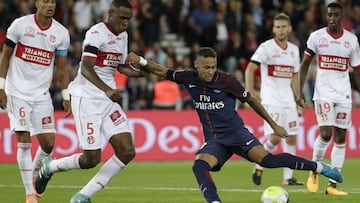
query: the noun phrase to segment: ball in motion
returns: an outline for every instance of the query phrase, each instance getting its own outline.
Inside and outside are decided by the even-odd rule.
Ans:
[[[290,201],[288,192],[283,188],[279,186],[270,186],[263,191],[261,198],[261,203],[289,203]]]

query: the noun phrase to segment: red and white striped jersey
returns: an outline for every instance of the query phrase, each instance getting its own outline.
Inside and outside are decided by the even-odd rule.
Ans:
[[[57,51],[66,51],[61,53],[67,53],[70,42],[69,34],[67,29],[54,19],[52,21],[49,27],[45,28],[41,28],[38,23],[35,14],[30,14],[14,20],[8,29],[6,37],[16,44],[9,67],[5,88],[7,94],[27,100],[32,101],[39,99],[42,95],[47,94],[53,78],[54,61]]]
[[[94,67],[95,71],[102,81],[104,81],[109,87],[114,88],[116,87],[115,83],[115,79],[114,75],[117,70],[118,65],[124,65],[128,52],[128,36],[127,32],[123,32],[119,34],[115,34],[109,29],[107,23],[101,22],[91,27],[86,33],[85,39],[82,47],[89,46],[96,47],[98,50],[97,54],[92,53],[88,52],[83,52],[82,59],[87,58],[96,58],[96,63]],[[90,81],[85,78],[81,73],[82,64],[80,61],[80,68],[78,74],[75,79],[71,82],[69,86],[69,90],[72,95],[96,99],[109,99],[103,91],[97,87]]]
[[[287,43],[287,47],[284,49],[280,46],[274,38],[262,43],[257,49],[251,58],[251,61],[254,61],[260,63],[261,79],[261,87],[260,91],[261,99],[261,103],[270,105],[291,107],[296,106],[293,92],[291,86],[291,81],[293,74],[299,72],[300,62],[299,48],[294,44],[290,42]]]
[[[352,103],[351,94],[351,88],[348,71],[350,66],[354,68],[360,68],[360,52],[358,39],[354,34],[344,29],[342,30],[342,34],[337,37],[334,36],[329,32],[327,27],[314,31],[309,37],[307,43],[307,49],[305,52],[305,57],[308,56],[317,55],[317,63],[315,89],[313,99],[326,101],[348,103]]]

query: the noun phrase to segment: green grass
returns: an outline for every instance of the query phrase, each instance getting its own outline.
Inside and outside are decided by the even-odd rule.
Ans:
[[[202,203],[206,202],[198,190],[196,182],[191,169],[192,165],[192,161],[182,161],[180,162],[133,162],[124,170],[116,176],[115,176],[107,187],[92,197],[92,202],[97,203],[113,203],[117,202],[126,203]],[[259,186],[254,185],[251,180],[251,174],[253,165],[246,161],[230,160],[223,168],[220,172],[212,173],[214,180],[217,184],[220,195],[224,203],[245,203],[260,202],[261,192],[267,187],[273,185],[279,185],[282,175],[282,169],[267,169],[264,171],[262,184]],[[349,196],[341,197],[324,195],[324,191],[327,183],[327,178],[321,177],[319,193],[313,194],[308,193],[305,186],[285,186],[284,188],[289,192],[292,203],[337,203],[341,202],[356,203],[360,202],[360,178],[357,172],[360,168],[360,159],[346,159],[343,171],[345,182],[339,186],[344,190],[349,192]],[[69,202],[70,198],[94,175],[101,165],[94,169],[86,170],[80,170],[56,173],[52,178],[49,184],[44,197],[38,200],[39,203],[64,203]],[[25,195],[17,165],[13,164],[4,164],[0,166],[0,202],[11,203],[23,203]],[[306,181],[308,175],[308,171],[295,171],[295,175],[299,180]]]

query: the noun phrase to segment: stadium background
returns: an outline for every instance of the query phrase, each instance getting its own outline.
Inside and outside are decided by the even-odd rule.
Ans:
[[[244,69],[250,57],[259,44],[271,36],[272,17],[279,12],[285,12],[291,17],[293,29],[290,40],[299,46],[302,54],[308,36],[310,32],[326,24],[324,12],[326,4],[331,1],[319,0],[200,0],[131,0],[134,7],[134,16],[128,30],[130,38],[129,50],[145,56],[174,69],[191,69],[194,54],[200,46],[210,46],[216,49],[219,57],[218,64],[219,69],[233,73],[243,82]],[[160,79],[152,75],[147,78],[128,78],[118,75],[118,87],[122,89],[124,94],[123,106],[132,120],[132,126],[135,133],[135,140],[138,154],[135,160],[191,160],[196,150],[202,143],[201,127],[189,100],[187,93],[180,86],[181,98],[181,108],[176,110],[155,110],[152,106],[154,87]],[[71,36],[71,45],[69,54],[68,67],[72,80],[76,74],[81,54],[81,49],[84,33],[91,25],[105,18],[109,0],[58,0],[55,18],[69,29]],[[58,133],[54,155],[59,158],[79,151],[74,124],[72,118],[63,118],[61,103],[61,92],[55,77],[51,87],[56,113],[57,129]],[[318,133],[311,100],[315,71],[308,76],[306,95],[308,107],[302,120],[301,131],[298,137],[298,155],[311,158],[313,140]],[[34,12],[34,0],[0,0],[0,46],[4,41],[7,28],[15,18]],[[16,138],[10,130],[6,113],[0,111],[0,163],[16,163]],[[358,90],[353,90],[354,101],[353,124],[348,133],[347,157],[360,157],[360,143],[358,139],[360,132],[360,98]],[[345,10],[344,27],[360,37],[360,1],[342,0]],[[262,120],[251,110],[247,109],[247,106],[239,105],[239,113],[257,137],[263,140],[262,129]],[[103,160],[107,159],[111,151],[104,145],[104,153]],[[256,86],[260,87],[259,78]],[[38,143],[34,140],[34,146]]]

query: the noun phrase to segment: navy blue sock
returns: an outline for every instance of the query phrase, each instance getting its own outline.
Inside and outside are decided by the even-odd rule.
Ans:
[[[192,168],[194,174],[196,178],[203,196],[204,196],[206,200],[210,203],[213,201],[219,201],[220,203],[220,199],[217,193],[217,189],[215,185],[209,172],[210,168],[209,164],[205,161],[201,160],[195,160]]]
[[[273,168],[286,167],[297,170],[309,170],[316,171],[317,166],[317,162],[312,161],[296,156],[286,153],[282,153],[274,155],[270,153],[268,155],[264,157],[260,164],[262,166],[268,168]]]

